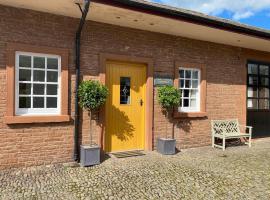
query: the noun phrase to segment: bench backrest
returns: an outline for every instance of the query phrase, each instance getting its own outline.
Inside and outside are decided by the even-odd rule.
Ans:
[[[240,134],[240,130],[239,123],[237,119],[234,119],[230,120],[212,120],[211,122],[212,134],[224,135],[228,134],[233,135],[238,135]]]

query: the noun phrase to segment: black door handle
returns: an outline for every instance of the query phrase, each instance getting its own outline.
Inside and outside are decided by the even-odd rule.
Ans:
[[[140,103],[140,105],[143,106],[143,100],[141,98]]]

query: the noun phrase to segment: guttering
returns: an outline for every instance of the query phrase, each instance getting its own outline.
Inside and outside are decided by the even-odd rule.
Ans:
[[[146,13],[174,19],[179,20],[185,21],[191,23],[197,24],[228,31],[242,34],[256,37],[264,39],[270,39],[270,31],[251,26],[216,17],[214,17],[197,12],[184,9],[181,9],[150,2],[145,1],[141,0],[93,0],[93,2],[101,3],[122,8],[133,10]]]
[[[74,133],[74,152],[73,157],[74,161],[79,161],[80,158],[79,153],[79,113],[78,94],[78,89],[80,81],[80,54],[81,38],[81,34],[83,27],[85,23],[86,17],[88,13],[90,4],[90,0],[84,0],[84,6],[83,10],[79,4],[77,4],[79,7],[82,14],[79,25],[78,29],[77,29],[75,42],[76,46],[76,56],[75,54],[76,60],[76,73],[75,92],[75,106]]]

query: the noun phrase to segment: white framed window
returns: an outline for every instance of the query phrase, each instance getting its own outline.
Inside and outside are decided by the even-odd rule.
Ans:
[[[60,109],[61,79],[61,57],[57,55],[52,55],[35,53],[23,52],[16,52],[16,60],[15,64],[16,68],[15,75],[15,111],[16,115],[56,115],[60,114],[61,107]]]
[[[184,112],[199,112],[200,110],[200,85],[201,73],[200,69],[190,68],[184,68],[180,67],[179,70],[179,87],[181,94],[180,106],[177,111]]]

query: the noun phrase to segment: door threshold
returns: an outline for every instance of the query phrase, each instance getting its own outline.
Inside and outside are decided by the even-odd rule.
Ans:
[[[143,156],[145,155],[144,150],[129,150],[129,151],[113,152],[109,153],[108,152],[109,156],[116,158],[125,158],[130,157]]]

